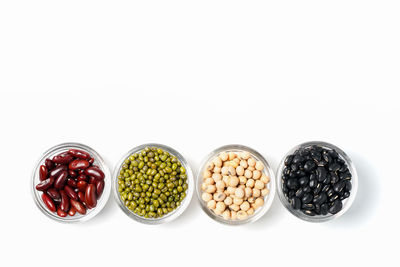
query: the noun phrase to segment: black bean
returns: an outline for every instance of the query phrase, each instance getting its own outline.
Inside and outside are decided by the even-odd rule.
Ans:
[[[342,180],[350,180],[352,176],[350,172],[344,172],[346,173],[341,173],[339,174],[339,178]]]
[[[293,158],[293,155],[290,155],[286,157],[285,162],[284,161],[285,166],[289,166],[292,162]]]
[[[343,159],[339,158],[337,158],[336,161],[339,165],[341,165],[345,164],[345,161]]]
[[[345,180],[345,191],[349,192],[350,190],[351,192],[352,186],[352,185],[350,181],[349,180]]]
[[[312,150],[314,150],[321,153],[323,150],[324,149],[320,146],[314,145],[312,146]]]
[[[339,177],[335,172],[332,172],[330,173],[331,177],[331,183],[334,184],[338,182],[340,178]]]
[[[285,175],[289,175],[291,171],[291,169],[287,167],[285,167],[283,171],[284,176]]]
[[[306,175],[307,174],[303,171],[301,170],[297,170],[299,171],[295,171],[297,172],[295,173],[297,177],[302,177]]]
[[[333,202],[338,199],[339,199],[339,195],[338,194],[334,194],[329,198],[329,202]]]
[[[331,156],[327,153],[324,153],[323,156],[324,161],[328,163],[330,163],[332,160]]]
[[[339,172],[344,173],[342,172],[347,172],[348,170],[347,164],[344,163],[343,166],[342,164],[339,170]]]
[[[314,197],[313,202],[314,204],[319,205],[320,205],[327,201],[327,194],[324,192],[322,192],[322,193]]]
[[[304,157],[309,156],[310,152],[310,149],[308,148],[305,148],[301,149],[299,153],[300,155],[300,156]]]
[[[311,188],[309,186],[305,186],[301,189],[306,193],[310,193],[311,192]]]
[[[325,204],[322,204],[320,208],[321,208],[321,213],[322,215],[326,215],[328,213],[328,209],[329,207],[327,203],[323,203]]]
[[[308,193],[304,194],[304,195],[301,200],[302,200],[302,203],[305,204],[311,203],[313,199],[313,195],[309,193]]]
[[[340,169],[340,165],[339,164],[334,162],[335,163],[331,163],[328,167],[329,171],[334,172],[338,171]]]
[[[300,209],[301,205],[301,202],[299,198],[295,197],[293,198],[292,199],[292,207],[296,210]]]
[[[289,190],[286,184],[284,182],[282,185],[282,192],[286,194],[286,192],[287,194]]]
[[[322,189],[322,184],[321,183],[317,183],[316,187],[313,189],[314,194],[316,194],[316,195],[320,193]]]
[[[292,178],[287,181],[287,186],[289,189],[296,190],[298,188],[299,184],[297,179]]]
[[[340,197],[343,195],[345,191],[343,189],[342,191],[337,193],[339,196]]]
[[[350,192],[344,192],[340,199],[342,200],[348,198],[350,196]]]
[[[311,156],[314,161],[319,162],[322,158],[322,157],[321,153],[315,150],[312,150],[311,152]]]
[[[326,193],[328,197],[330,197],[336,192],[332,189],[334,188],[330,188],[327,192],[328,193]]]
[[[333,188],[335,192],[341,192],[344,188],[346,185],[346,181],[344,180],[342,180],[333,185]]]
[[[320,166],[319,166],[316,171],[317,179],[320,183],[321,182],[326,178],[327,172],[325,168]]]
[[[294,210],[300,209],[305,214],[310,216],[321,215],[325,215],[330,211],[336,212],[337,209],[341,209],[337,203],[350,196],[351,184],[351,174],[346,163],[335,150],[325,149],[319,146],[314,146],[310,147],[297,149],[293,154],[286,157],[284,162],[285,166],[282,175],[282,191]]]
[[[321,211],[320,205],[316,204],[313,205],[315,205],[314,212],[317,214],[315,215],[320,215]]]
[[[305,192],[304,192],[302,188],[301,188],[297,190],[295,195],[296,195],[297,198],[302,198]]]
[[[312,203],[308,204],[303,204],[301,207],[302,209],[307,210],[314,210],[315,208],[314,204],[310,204]]]
[[[322,192],[325,192],[329,191],[330,187],[330,185],[324,185],[322,188]]]
[[[291,170],[293,171],[297,171],[299,168],[299,164],[293,163],[291,166]]]
[[[309,160],[309,161],[306,162],[303,167],[306,172],[310,172],[316,168],[317,166],[314,161]]]
[[[337,159],[338,157],[338,153],[336,151],[332,150],[328,151],[328,152],[333,159]]]
[[[314,211],[310,210],[302,210],[302,212],[306,215],[311,216],[315,216],[316,215]]]
[[[303,157],[299,155],[295,155],[292,162],[295,164],[300,163],[305,160],[304,159]]]
[[[325,184],[330,184],[331,183],[331,179],[330,175],[327,175],[325,179],[324,179],[322,183]]]
[[[305,176],[304,176],[300,178],[299,177],[298,183],[299,181],[300,186],[304,186],[304,185],[308,184],[309,180],[309,178]]]
[[[317,183],[318,183],[316,179],[310,179],[309,185],[311,189],[312,188],[316,187]]]
[[[328,163],[323,160],[320,161],[316,164],[321,167],[323,167],[327,165]]]
[[[329,213],[334,214],[338,213],[342,208],[343,206],[342,202],[339,200],[335,200],[333,204],[329,209]]]

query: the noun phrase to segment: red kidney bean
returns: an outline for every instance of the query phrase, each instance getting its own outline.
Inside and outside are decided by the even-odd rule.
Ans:
[[[85,201],[89,209],[90,208],[94,208],[97,204],[96,191],[96,187],[94,184],[90,184],[86,187],[85,196]]]
[[[66,153],[62,153],[53,157],[52,161],[55,163],[60,164],[67,164],[71,162],[74,158],[69,154],[65,152]]]
[[[67,184],[71,187],[76,188],[77,187],[77,183],[75,179],[71,178],[68,178],[67,180]]]
[[[70,208],[70,200],[68,196],[67,195],[64,190],[60,190],[61,200],[60,207],[63,211],[68,212],[68,211]]]
[[[88,180],[86,175],[84,174],[80,174],[77,178],[78,181],[87,181]]]
[[[45,165],[41,165],[39,171],[39,177],[40,181],[42,181],[46,179],[47,179],[48,171],[46,166]]]
[[[97,166],[94,166],[90,167],[86,169],[85,170],[85,174],[93,177],[100,180],[104,179],[104,174],[102,170],[98,167]]]
[[[73,160],[73,161],[69,163],[69,169],[72,170],[84,169],[88,168],[90,164],[89,163],[88,161],[80,159],[76,159],[78,160]]]
[[[65,184],[67,180],[68,176],[68,172],[66,171],[62,171],[58,176],[55,181],[54,183],[54,187],[57,189],[62,189]]]
[[[96,178],[91,176],[89,179],[89,183],[92,184],[93,184],[97,181]]]
[[[68,174],[71,178],[74,178],[78,176],[77,172],[73,171],[74,170],[70,170],[69,169]]]
[[[86,181],[78,181],[77,183],[77,187],[80,192],[85,192],[87,185],[88,185]]]
[[[104,180],[98,180],[95,182],[96,188],[96,194],[98,200],[101,196],[103,192],[105,183],[104,184]]]
[[[49,178],[43,181],[36,185],[36,190],[43,191],[47,190],[49,188],[53,185],[54,181],[54,178],[52,177]]]
[[[52,170],[55,166],[54,162],[50,159],[46,159],[45,161],[45,165],[48,170],[48,171]]]
[[[57,209],[60,205],[61,201],[61,199],[56,199],[58,200],[53,199],[53,200],[55,204]]]
[[[86,214],[86,207],[80,202],[76,200],[72,199],[70,199],[71,206],[79,213],[83,215]]]
[[[52,177],[57,177],[62,171],[66,171],[67,170],[67,166],[65,165],[60,165],[58,166],[51,171],[50,170],[49,176]]]
[[[57,189],[51,188],[47,190],[47,194],[54,200],[59,200],[61,199],[61,195],[60,195],[59,191],[55,190]]]
[[[39,177],[40,181],[36,186],[37,190],[43,191],[42,197],[43,201],[50,211],[57,212],[58,216],[63,217],[68,215],[73,216],[77,213],[86,214],[87,209],[96,207],[98,200],[102,194],[105,186],[104,180],[105,176],[104,172],[97,166],[92,165],[95,160],[88,152],[77,149],[71,149],[65,152],[55,155],[52,159],[48,158],[44,161],[44,164],[39,167]]]
[[[65,212],[60,208],[57,209],[57,214],[61,217],[66,217],[67,215],[67,213]]]
[[[45,204],[50,211],[54,212],[56,211],[56,207],[53,200],[48,194],[44,192],[42,195],[42,199]]]
[[[78,198],[80,202],[81,202],[85,205],[86,205],[85,200],[85,196],[84,192],[80,192],[80,191],[76,194],[78,194]]]
[[[76,211],[72,206],[68,212],[68,215],[73,216],[75,215]]]
[[[70,186],[66,185],[64,188],[65,193],[66,193],[69,198],[74,200],[78,200],[78,195],[76,193]]]
[[[54,157],[53,155],[53,158],[57,156],[62,157],[68,154],[68,152],[62,152],[58,154],[57,153]]]
[[[90,154],[84,151],[76,149],[70,149],[69,148],[68,153],[71,155],[78,158],[85,159],[89,159],[91,157]]]

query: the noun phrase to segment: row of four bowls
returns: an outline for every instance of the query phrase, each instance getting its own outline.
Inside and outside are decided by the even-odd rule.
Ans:
[[[151,143],[138,146],[132,149],[124,155],[117,165],[112,176],[107,165],[101,156],[93,149],[85,145],[78,143],[64,143],[53,147],[46,151],[38,161],[34,168],[32,176],[32,193],[35,203],[42,212],[50,218],[60,222],[70,223],[84,221],[91,219],[103,209],[107,202],[112,190],[119,206],[127,216],[139,222],[147,224],[159,224],[172,221],[182,214],[188,206],[195,190],[202,208],[207,215],[218,222],[230,225],[240,225],[256,221],[264,215],[272,205],[276,190],[283,205],[295,216],[303,220],[311,222],[322,222],[331,220],[339,217],[345,213],[350,207],[356,195],[358,179],[354,165],[349,157],[339,148],[329,143],[316,141],[301,144],[294,147],[286,154],[279,165],[276,180],[273,170],[263,156],[255,150],[246,146],[240,145],[227,145],[214,150],[205,157],[202,162],[195,181],[193,172],[190,166],[184,157],[178,152],[172,148],[161,144]],[[343,201],[343,207],[338,213],[313,216],[308,216],[298,209],[294,209],[292,204],[283,191],[283,181],[282,177],[285,169],[285,159],[300,149],[315,147],[315,146],[336,151],[341,159],[346,163],[352,176],[352,190],[350,196]],[[141,151],[151,148],[160,149],[175,158],[185,168],[187,186],[185,189],[185,197],[180,201],[178,206],[162,215],[155,218],[149,218],[136,213],[129,206],[121,196],[119,181],[124,164],[133,155],[140,155]],[[104,173],[104,190],[95,207],[87,210],[87,213],[83,214],[76,213],[74,216],[69,216],[61,217],[55,212],[50,211],[41,197],[42,192],[35,189],[36,185],[40,183],[40,167],[45,164],[46,159],[50,159],[61,153],[65,153],[71,149],[81,150],[90,154],[94,160],[93,164],[99,167]],[[238,155],[243,152],[247,153],[256,161],[261,163],[263,167],[262,173],[268,178],[268,183],[264,185],[268,192],[263,198],[263,205],[246,218],[240,219],[235,219],[227,218],[216,212],[209,207],[203,197],[204,191],[204,179],[203,175],[207,168],[208,164],[223,153],[234,153]]]

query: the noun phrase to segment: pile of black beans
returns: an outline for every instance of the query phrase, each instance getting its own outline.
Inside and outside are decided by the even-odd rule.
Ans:
[[[282,176],[282,191],[289,202],[295,210],[300,210],[305,214],[309,216],[335,214],[339,212],[343,206],[342,201],[350,196],[350,192],[352,187],[351,180],[352,176],[345,161],[341,158],[335,150],[327,149],[316,145],[299,149],[285,158],[285,165]]]

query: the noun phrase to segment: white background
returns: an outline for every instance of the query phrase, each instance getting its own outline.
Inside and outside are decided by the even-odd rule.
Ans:
[[[400,5],[398,1],[266,1],[205,0],[79,1],[33,1],[3,0],[0,4],[0,135],[1,189],[0,266],[70,266],[72,261],[84,266],[165,266],[239,266],[322,265],[329,266],[398,263],[399,215],[399,143]],[[112,168],[130,148],[148,142],[164,143],[180,151],[196,171],[203,156],[221,145],[237,143],[253,147],[265,156],[275,170],[283,155],[293,146],[310,140],[321,140],[333,143],[347,152],[356,165],[359,175],[359,192],[351,209],[342,218],[322,224],[305,223],[286,211],[277,198],[268,213],[255,223],[239,227],[222,226],[205,215],[195,197],[185,213],[174,222],[158,226],[142,225],[128,218],[111,198],[102,212],[90,221],[71,225],[57,223],[44,216],[35,205],[30,194],[30,173],[40,155],[51,146],[68,141],[82,142],[96,149]]]

